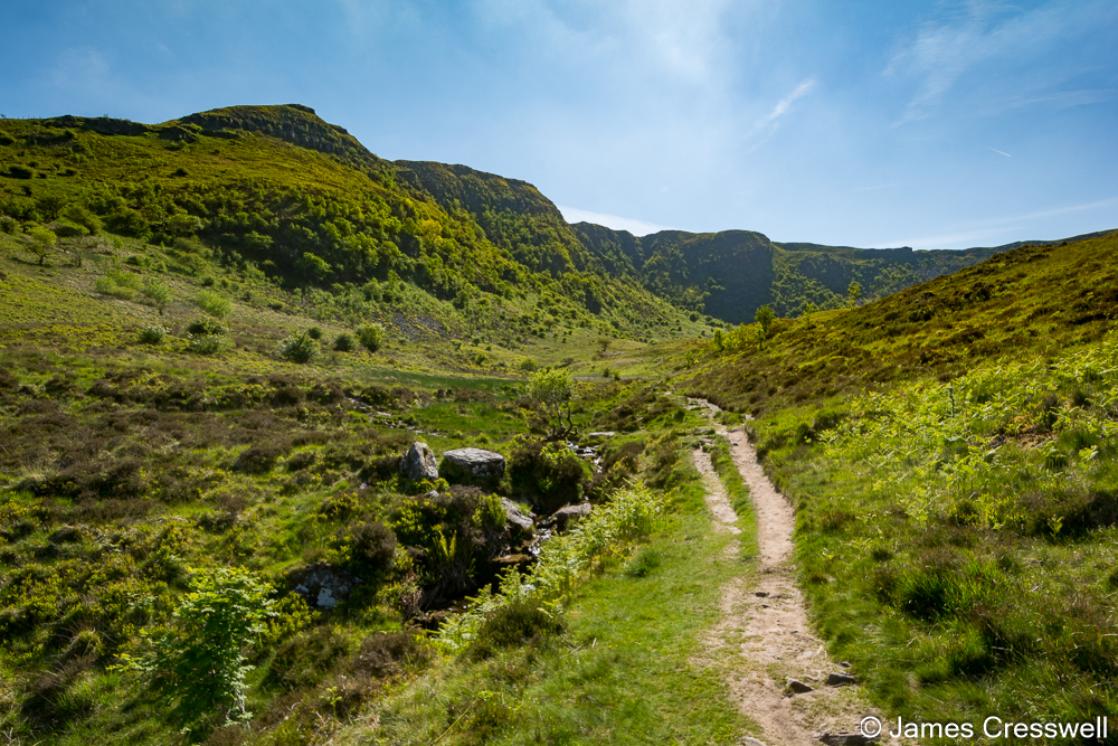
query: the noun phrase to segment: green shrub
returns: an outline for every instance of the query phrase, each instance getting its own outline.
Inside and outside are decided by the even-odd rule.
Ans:
[[[202,317],[193,321],[187,326],[186,330],[188,334],[196,336],[205,336],[220,335],[226,333],[226,328],[219,322],[213,319]]]
[[[363,347],[364,347],[370,352],[375,353],[381,348],[384,342],[385,336],[384,330],[382,326],[378,324],[367,324],[360,327],[356,330],[357,337]]]
[[[352,352],[355,348],[356,344],[352,336],[346,333],[340,333],[335,339],[333,346],[333,350],[340,352]]]
[[[551,512],[565,504],[578,502],[584,495],[591,476],[590,466],[563,443],[521,438],[510,455],[509,472],[512,487],[515,493],[529,500],[538,511]]]
[[[317,326],[313,326],[307,330],[306,334],[312,339],[317,341],[322,339],[323,333],[321,328]]]
[[[298,363],[308,363],[318,354],[318,345],[309,335],[303,333],[289,338],[281,342],[280,355],[285,360]]]
[[[127,300],[131,300],[136,297],[139,286],[139,279],[130,272],[122,270],[113,270],[98,278],[95,284],[96,292]]]
[[[195,299],[196,305],[207,314],[216,318],[226,318],[231,311],[232,306],[230,300],[223,295],[214,291],[204,290],[198,293]]]
[[[221,335],[208,334],[204,335],[195,335],[191,334],[189,338],[187,349],[192,353],[204,355],[213,355],[218,353],[225,349],[227,342],[225,338]]]
[[[52,229],[58,237],[73,238],[89,235],[89,230],[82,225],[65,219],[61,219],[52,223]]]
[[[149,326],[144,328],[140,331],[138,339],[140,343],[148,345],[158,345],[163,341],[168,331],[163,326]]]
[[[95,234],[100,232],[102,227],[99,217],[84,205],[76,203],[72,203],[63,208],[59,216],[64,220],[81,227],[84,231],[83,234]]]
[[[245,654],[266,630],[265,623],[272,615],[271,588],[244,569],[223,567],[192,573],[190,591],[181,599],[169,625],[144,629],[141,633],[141,648],[136,654],[122,653],[118,667],[140,673],[172,706],[183,723],[193,724],[221,713],[227,722],[248,720],[251,716],[246,707],[246,675],[251,668]]]

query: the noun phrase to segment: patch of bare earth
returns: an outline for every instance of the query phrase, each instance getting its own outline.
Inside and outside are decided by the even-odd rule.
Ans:
[[[831,661],[823,644],[811,631],[802,594],[796,584],[792,559],[794,515],[791,505],[766,476],[744,431],[716,425],[716,433],[729,441],[733,460],[749,489],[757,524],[757,572],[737,577],[722,587],[721,618],[705,640],[709,659],[724,662],[731,694],[743,714],[759,727],[759,738],[743,737],[742,744],[773,746],[794,746],[819,743],[842,744],[872,743],[859,732],[859,722],[866,716],[884,717],[867,703],[859,686],[844,666]],[[691,454],[706,486],[708,505],[718,529],[738,533],[737,518],[709,455],[700,447]],[[706,409],[713,421],[718,409],[705,401],[692,400],[694,406]],[[735,542],[730,551],[740,551]]]

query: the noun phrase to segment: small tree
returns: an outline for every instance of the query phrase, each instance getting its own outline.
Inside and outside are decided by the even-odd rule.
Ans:
[[[761,347],[770,336],[772,324],[776,317],[775,311],[768,305],[763,305],[755,311],[755,320],[759,327],[758,337]]]
[[[287,339],[281,344],[280,355],[287,360],[298,363],[309,363],[318,353],[318,343],[305,332]]]
[[[856,306],[862,296],[863,292],[862,287],[858,281],[853,281],[848,285],[847,294],[849,305]]]
[[[54,232],[47,228],[42,226],[34,226],[27,233],[30,250],[38,257],[38,264],[41,266],[45,264],[47,258],[55,248],[57,244],[57,236]]]
[[[548,439],[556,439],[568,436],[573,430],[571,415],[571,400],[573,396],[573,381],[568,371],[554,369],[546,369],[533,374],[529,380],[527,392],[528,399],[534,411],[539,424],[545,432]]]
[[[190,591],[182,598],[168,626],[141,631],[142,651],[137,655],[123,654],[117,667],[141,673],[161,695],[173,703],[176,712],[186,724],[194,724],[223,711],[226,722],[243,721],[251,717],[245,706],[246,676],[251,669],[245,654],[265,630],[265,622],[272,616],[269,586],[242,568],[220,568],[193,573]]]

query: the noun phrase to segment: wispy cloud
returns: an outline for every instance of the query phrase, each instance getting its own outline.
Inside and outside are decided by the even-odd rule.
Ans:
[[[1039,52],[1050,44],[1080,34],[1095,33],[1101,19],[1114,15],[1114,7],[1102,2],[1066,3],[1051,1],[1023,12],[994,0],[971,0],[961,9],[937,21],[925,23],[913,37],[903,39],[884,70],[886,76],[912,79],[917,86],[895,126],[926,118],[972,69],[984,63],[995,61],[1008,63],[1011,68],[1023,69],[1037,59],[1046,59]],[[1033,76],[1025,75],[1019,78],[1010,74],[1002,76],[1003,90],[993,93],[1006,94],[1006,88],[1025,87],[1025,91],[1008,91],[1016,105],[1074,93],[1061,91],[1038,94]],[[1080,94],[1068,100],[1084,100]]]
[[[733,68],[728,59],[737,40],[728,33],[725,17],[730,10],[738,10],[732,0],[698,0],[682,4],[674,0],[620,0],[611,3],[565,2],[558,0],[475,0],[472,6],[475,17],[484,24],[496,27],[516,26],[553,49],[560,49],[570,56],[596,58],[607,63],[599,71],[606,74],[639,68],[700,88],[719,87]],[[350,4],[360,0],[341,0]]]
[[[56,60],[50,71],[50,80],[56,87],[68,89],[102,89],[110,81],[112,73],[110,65],[104,54],[98,49],[90,47],[77,47],[63,50]]]
[[[1000,236],[1013,235],[1008,241],[1025,239],[1021,232],[1027,230],[1030,223],[1041,220],[1060,216],[1118,207],[1118,196],[1093,201],[1044,209],[1015,215],[988,219],[961,224],[949,232],[919,237],[888,241],[881,244],[887,246],[912,246],[919,249],[960,248],[976,245],[981,242]],[[1115,227],[1112,223],[1109,227]]]
[[[874,184],[851,188],[851,191],[855,193],[861,193],[882,191],[896,188],[899,184],[896,182],[889,182],[885,183]]]
[[[1000,149],[992,147],[987,148],[993,153],[1006,158],[1013,158],[1012,154]]]
[[[587,222],[605,226],[617,230],[625,230],[637,236],[642,236],[664,230],[664,226],[636,219],[605,213],[591,211],[564,205],[556,205],[569,223]]]
[[[769,113],[757,121],[747,137],[750,142],[746,152],[752,153],[765,143],[779,127],[781,121],[789,112],[797,101],[810,93],[815,89],[817,82],[814,77],[809,77],[799,83],[773,106]]]
[[[812,91],[816,84],[815,78],[808,78],[799,83],[797,86],[776,104],[768,115],[760,124],[764,127],[771,126],[780,120],[790,109],[795,102]]]

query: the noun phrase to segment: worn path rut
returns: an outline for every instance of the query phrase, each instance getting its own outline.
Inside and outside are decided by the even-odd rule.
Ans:
[[[727,676],[731,695],[744,715],[760,726],[760,738],[745,737],[742,744],[772,746],[794,746],[823,743],[844,744],[875,743],[859,734],[859,722],[866,716],[882,717],[866,701],[857,683],[827,684],[828,676],[849,676],[844,666],[831,661],[821,641],[811,632],[802,595],[796,584],[792,559],[794,518],[792,506],[767,478],[745,433],[739,429],[730,430],[717,423],[718,408],[706,401],[692,399],[691,406],[705,410],[719,436],[728,440],[733,460],[748,487],[757,523],[757,568],[755,576],[743,575],[724,585],[721,601],[721,618],[706,640],[709,654],[715,659],[731,658]],[[737,517],[707,452],[701,447],[693,450],[693,460],[704,480],[709,508],[718,529],[738,534]],[[806,685],[811,691],[790,692],[790,679]],[[728,551],[741,551],[735,541]],[[880,743],[896,743],[884,738]]]

